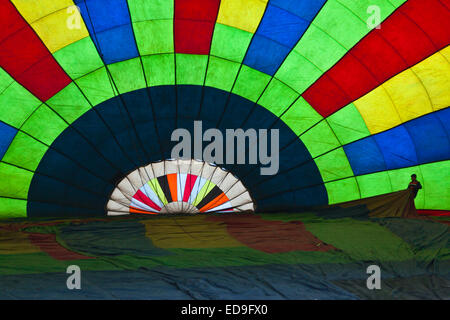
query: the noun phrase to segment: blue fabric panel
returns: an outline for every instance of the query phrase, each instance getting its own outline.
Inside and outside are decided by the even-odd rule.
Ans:
[[[447,107],[447,108],[434,113],[433,114],[438,118],[442,125],[449,138],[450,138],[450,107]]]
[[[244,64],[270,75],[274,75],[286,57],[296,44],[309,26],[313,18],[323,5],[324,1],[309,1],[303,0],[294,2],[290,1],[281,0],[270,2],[254,37],[244,60]]]
[[[80,1],[74,3],[79,6],[81,14],[91,36],[105,63],[109,64],[133,58],[138,56],[138,52],[135,41],[130,19],[129,12],[126,0],[92,0]]]
[[[306,20],[311,21],[319,11],[323,5],[327,0],[313,0],[315,1],[307,0],[270,0],[270,5],[279,7]]]
[[[386,168],[383,156],[378,146],[373,137],[369,137],[344,146],[344,150],[350,163],[350,164],[355,175],[360,175],[367,174],[373,172],[386,170]]]
[[[0,160],[1,160],[15,136],[17,132],[18,131],[14,128],[2,122],[0,122]]]
[[[274,41],[261,36],[255,35],[244,60],[244,64],[257,70],[273,76],[276,72],[288,54],[290,50],[289,48],[278,43]]]
[[[387,169],[395,169],[417,165],[418,161],[416,155],[416,150],[409,134],[403,125],[376,135],[374,137],[382,152],[386,162]]]
[[[450,159],[450,146],[448,134],[435,113],[429,114],[404,124],[410,135],[413,141],[417,151],[417,155],[419,163],[425,163]],[[443,121],[450,121],[450,118]]]
[[[289,12],[269,4],[256,33],[257,34],[273,40],[287,47],[291,48],[295,45],[309,25],[309,22]]]

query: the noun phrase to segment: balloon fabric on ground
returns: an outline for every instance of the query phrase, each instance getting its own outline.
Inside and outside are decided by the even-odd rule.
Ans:
[[[449,218],[441,217],[422,219],[388,218],[369,218],[360,207],[353,210],[353,217],[338,217],[328,218],[328,212],[256,214],[223,213],[188,216],[147,215],[61,220],[35,219],[0,222],[0,299],[7,299],[424,299],[449,299],[450,274]],[[66,283],[68,276],[66,270],[69,265],[77,265],[81,271],[81,290],[67,290]],[[381,268],[381,290],[367,289],[367,269],[371,264]]]

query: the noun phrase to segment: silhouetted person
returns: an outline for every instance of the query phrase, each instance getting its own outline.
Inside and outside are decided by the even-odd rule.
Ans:
[[[412,174],[411,177],[411,181],[408,186],[408,190],[409,188],[410,190],[411,188],[414,199],[416,197],[419,189],[422,189],[422,185],[421,184],[417,179],[417,178],[416,174]]]

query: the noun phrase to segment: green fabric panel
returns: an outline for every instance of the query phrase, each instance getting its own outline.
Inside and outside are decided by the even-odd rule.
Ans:
[[[210,56],[210,59],[208,67],[206,81],[205,85],[221,89],[225,91],[230,91],[236,78],[236,76],[240,66],[240,64],[231,61],[218,58],[214,56]]]
[[[268,75],[259,71],[253,69],[244,65],[243,64],[241,69],[232,92],[254,102],[256,102],[265,88],[271,77]]]
[[[3,218],[17,218],[26,217],[27,215],[27,202],[26,200],[16,199],[4,198],[0,197],[0,217]]]
[[[370,133],[361,115],[354,105],[352,103],[341,109],[327,118],[327,121],[332,129],[336,135],[341,144],[344,145],[363,138],[369,136]]]
[[[336,39],[327,34],[326,31],[315,25],[315,21],[310,26],[293,50],[304,57],[306,60],[301,67],[303,68],[307,61],[321,70],[321,73],[325,72],[344,56],[347,50],[338,43]],[[314,83],[319,78],[321,74],[313,73],[313,74],[304,74],[305,79],[303,80],[304,86],[308,86]],[[310,66],[306,68],[308,69],[314,68]],[[336,25],[337,21],[335,21]]]
[[[174,54],[157,54],[159,55],[143,56],[142,59],[143,64],[148,86],[169,85],[175,84],[175,73],[174,58]]]
[[[419,191],[419,195],[423,190],[424,196],[424,204],[420,203],[416,197],[416,204],[418,208],[450,210],[450,189],[449,185],[450,177],[450,160],[446,161],[438,162],[420,165],[420,168],[423,175],[423,189]]]
[[[365,24],[370,15],[367,12],[369,6],[376,6],[380,8],[380,13],[382,21],[386,19],[395,9],[407,0],[365,0],[361,1],[347,0],[338,0],[341,4],[349,9],[352,13],[360,18]]]
[[[299,93],[303,93],[315,80],[313,79],[318,79],[322,74],[321,70],[302,55],[295,51],[291,51],[291,52],[275,74],[275,78],[279,79],[294,89]]]
[[[210,182],[204,184],[201,190],[200,190],[192,204],[193,206],[197,206],[210,191],[216,186],[214,183]]]
[[[68,125],[56,114],[50,109],[46,105],[41,105],[24,124],[21,129],[27,133],[50,146],[53,141],[57,138],[60,133],[66,129]]]
[[[297,135],[301,134],[318,122],[322,120],[323,118],[315,109],[311,107],[307,101],[301,96],[289,109],[286,113],[282,115],[281,120],[289,126]]]
[[[356,179],[353,177],[349,178],[325,183],[330,205],[333,204],[360,199],[360,194]]]
[[[323,72],[327,71],[331,67],[344,56],[346,52],[350,49],[368,33],[371,31],[367,26],[367,20],[371,17],[367,12],[368,7],[375,4],[381,8],[381,21],[387,18],[398,6],[402,4],[406,0],[398,0],[394,1],[386,0],[361,0],[357,1],[351,0],[340,1],[336,0],[328,0],[294,49],[294,51],[300,54]],[[318,79],[317,73],[306,73],[304,83],[310,85]],[[306,67],[307,71],[313,67]],[[305,68],[306,61],[302,67]]]
[[[414,258],[414,253],[406,242],[386,228],[374,222],[368,221],[361,221],[349,218],[339,219],[330,220],[326,223],[304,223],[307,230],[326,243],[330,244],[348,254],[352,259],[369,261],[390,261],[395,260],[400,261]]]
[[[392,192],[392,189],[390,179],[388,172],[383,172],[373,173],[356,177],[360,190],[362,198],[370,197]]]
[[[0,197],[8,197],[13,198],[26,199],[33,174],[32,172],[10,165],[0,162]]]
[[[71,83],[47,101],[47,105],[48,105],[63,118],[69,123],[71,123],[77,119],[87,111],[91,108],[88,102],[74,83]]]
[[[107,66],[109,70],[115,85],[120,94],[144,88],[146,87],[146,84],[140,58],[129,59],[131,60],[121,61]]]
[[[369,17],[366,9],[371,5],[378,5],[386,0],[377,1],[367,0],[358,1],[360,4],[352,5],[350,1],[332,0],[326,3],[314,20],[314,25],[317,26],[326,32],[329,36],[333,38],[345,48],[348,50],[356,44],[364,36],[370,31],[366,22]],[[351,10],[355,10],[359,10],[355,12]],[[349,6],[353,7],[350,10]],[[351,2],[356,2],[352,0]]]
[[[176,54],[176,80],[177,84],[203,85],[204,80],[206,72],[206,68],[208,61],[208,56],[204,55],[177,54]]]
[[[314,159],[314,160],[321,174],[322,178],[324,182],[355,176],[353,172],[343,148],[339,148]]]
[[[38,107],[41,103],[37,98],[19,84],[17,82],[13,82],[10,86],[5,89],[0,95],[0,120],[16,128],[20,128],[33,111]]]
[[[173,20],[151,20],[135,23],[134,22],[133,27],[136,40],[140,55],[147,55],[159,53],[169,53],[174,52],[173,33]]]
[[[421,167],[414,166],[416,167],[411,167],[387,171],[389,175],[393,191],[405,190],[407,187],[411,179],[410,177],[414,172],[417,176],[417,178],[424,186],[424,176],[423,178]],[[425,190],[423,189],[418,191],[418,193],[415,199],[415,203],[417,208],[423,208],[424,204],[425,196],[424,198]]]
[[[286,85],[277,79],[273,78],[270,82],[260,99],[258,103],[270,111],[274,114],[279,117],[295,100],[299,96],[296,92]]]
[[[24,133],[19,131],[16,135],[4,156],[2,161],[16,165],[30,170],[34,172],[41,160],[44,155],[49,147],[36,140]]]
[[[322,121],[303,134],[300,138],[305,145],[308,150],[313,158],[329,151],[340,146],[340,144],[333,132],[326,121]]]
[[[174,4],[173,0],[128,0],[128,4],[132,21],[134,22],[150,20],[163,19],[172,19],[174,10]]]
[[[118,93],[113,91],[113,87],[110,79],[105,67],[102,68],[86,75],[74,81],[79,85],[81,90],[85,95],[92,106],[95,106],[102,102],[114,97]]]
[[[218,23],[216,23],[213,36],[211,47],[211,55],[212,55],[230,60],[241,63],[245,55],[253,35],[251,33],[235,28]]]
[[[168,202],[160,185],[157,178],[153,178],[147,183],[156,194],[163,204],[166,205]]]
[[[56,60],[72,79],[77,79],[93,71],[102,67],[103,63],[99,55],[93,42],[90,37],[86,37],[67,46],[57,51],[53,55]]]

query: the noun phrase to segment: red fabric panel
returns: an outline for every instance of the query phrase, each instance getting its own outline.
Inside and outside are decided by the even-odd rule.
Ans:
[[[5,0],[0,0],[0,66],[6,71],[18,82],[26,88],[42,101],[46,101],[69,84],[72,81],[57,63],[51,54],[33,30],[21,16],[10,2]]]
[[[438,0],[410,0],[400,7],[387,19],[381,24],[381,28],[373,30],[347,53],[338,63],[329,70],[302,95],[322,116],[326,117],[372,90],[390,78],[423,60],[450,43],[450,11]]]
[[[442,216],[450,216],[450,211],[442,210],[417,210],[418,214],[421,215]]]
[[[212,36],[213,31],[219,8],[220,0],[175,0],[174,38],[175,48],[175,53],[200,54],[209,54]]]
[[[33,233],[29,235],[30,242],[34,245],[38,247],[44,252],[53,258],[57,260],[76,260],[91,259],[95,259],[95,257],[91,257],[76,253],[71,251],[67,249],[62,246],[57,242],[55,234],[45,234]]]
[[[183,197],[182,201],[187,202],[188,202],[189,198],[191,194],[192,189],[196,181],[197,177],[197,176],[191,174],[187,174],[184,193],[183,192]]]
[[[139,201],[158,211],[162,210],[161,209],[160,207],[144,194],[142,191],[138,190],[136,194],[132,197]]]
[[[337,249],[333,246],[325,243],[309,232],[301,221],[293,221],[289,222],[264,220],[259,216],[252,214],[239,214],[238,220],[235,215],[217,216],[213,216],[207,217],[206,221],[220,222],[225,224],[227,228],[227,232],[235,239],[253,249],[267,253],[278,253],[296,251],[314,251],[325,252]]]

